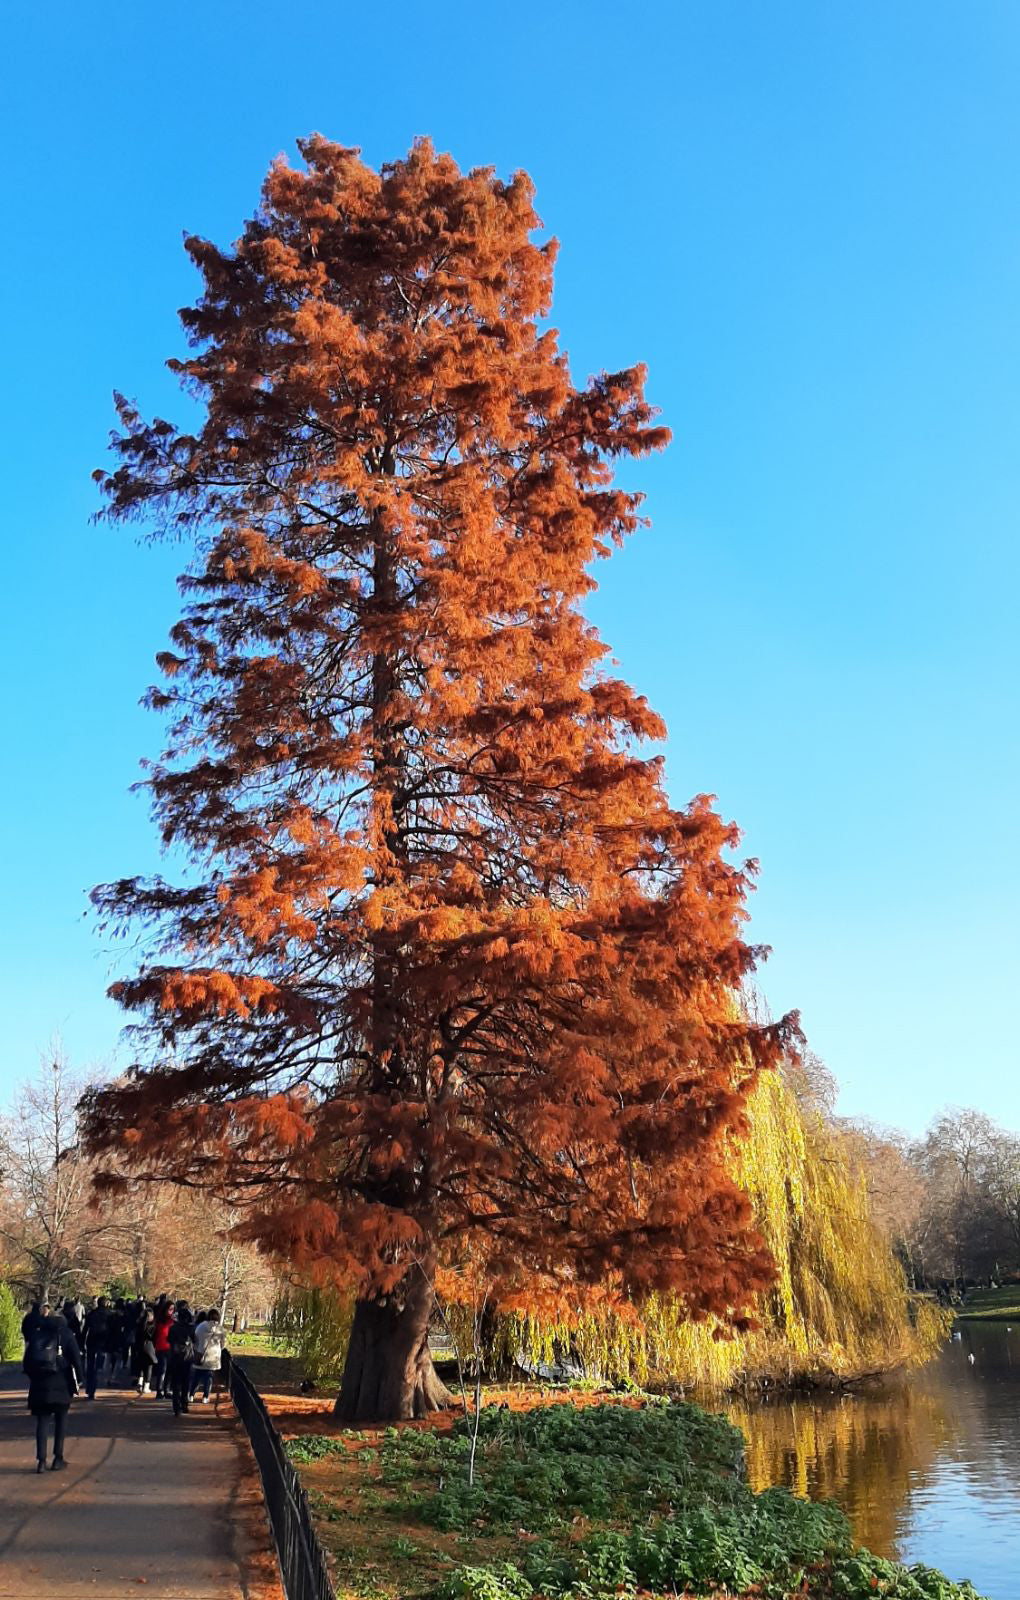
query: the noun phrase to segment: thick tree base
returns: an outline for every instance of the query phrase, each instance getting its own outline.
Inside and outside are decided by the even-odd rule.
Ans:
[[[345,1425],[418,1419],[456,1404],[455,1398],[436,1373],[428,1347],[428,1322],[432,1299],[419,1293],[410,1295],[403,1306],[384,1301],[358,1301],[356,1307],[340,1392],[334,1408],[334,1416]]]

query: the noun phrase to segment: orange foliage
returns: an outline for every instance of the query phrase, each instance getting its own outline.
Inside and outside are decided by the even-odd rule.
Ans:
[[[102,913],[149,929],[148,959],[113,991],[143,1021],[149,1045],[130,1080],[95,1096],[89,1117],[92,1146],[257,1201],[245,1231],[316,1282],[348,1283],[362,1296],[393,1291],[421,1266],[431,1278],[467,1249],[509,1305],[526,1291],[609,1281],[627,1293],[680,1292],[693,1313],[737,1318],[772,1272],[743,1197],[725,1175],[721,1145],[755,1074],[791,1046],[796,1019],[759,1027],[737,1015],[731,999],[759,955],[739,937],[751,869],[729,859],[739,837],[703,795],[679,811],[666,799],[659,757],[639,750],[665,731],[642,697],[606,671],[604,646],[582,612],[592,564],[640,525],[640,497],[613,484],[613,461],[664,447],[640,365],[575,386],[548,314],[556,243],[536,244],[531,181],[460,170],[425,141],[380,173],[318,135],[303,142],[304,170],[274,164],[258,212],[232,251],[188,239],[205,291],[183,317],[193,354],[172,365],[206,409],[195,436],[120,404],[115,471],[98,474],[114,518],[141,516],[195,540],[196,562],[181,583],[188,601],[150,700],[170,713],[169,746],[147,780],[163,837],[193,857],[189,882],[122,880],[95,893]]]

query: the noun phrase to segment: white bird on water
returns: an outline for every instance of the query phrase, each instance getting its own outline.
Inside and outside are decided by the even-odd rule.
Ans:
[[[971,1351],[968,1355],[968,1361],[970,1364],[974,1364],[976,1359],[974,1353]]]

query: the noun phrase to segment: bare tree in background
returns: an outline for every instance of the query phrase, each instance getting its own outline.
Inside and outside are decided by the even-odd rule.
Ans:
[[[209,1245],[214,1246],[214,1262],[219,1270],[218,1292],[207,1296],[209,1303],[217,1305],[224,1324],[230,1314],[236,1315],[239,1326],[246,1324],[252,1308],[269,1310],[276,1295],[277,1276],[269,1262],[253,1245],[238,1241],[234,1233],[241,1220],[241,1212],[225,1206],[218,1206],[214,1218],[216,1226]]]
[[[190,1297],[196,1305],[217,1306],[224,1317],[235,1311],[242,1322],[253,1312],[266,1312],[276,1296],[276,1279],[271,1267],[256,1247],[233,1236],[239,1217],[208,1192],[163,1181],[130,1180],[96,1195],[92,1187],[94,1168],[79,1142],[78,1101],[91,1080],[72,1071],[60,1045],[55,1043],[41,1059],[36,1073],[19,1087],[9,1113],[0,1119],[0,1277],[7,1279],[22,1299],[45,1298],[55,1301],[73,1293],[92,1294],[119,1284],[121,1292],[150,1296],[162,1291]]]
[[[1015,1263],[1020,1264],[1020,1137],[1005,1130],[999,1130],[992,1139],[987,1168],[990,1188],[999,1207],[1012,1259]]]
[[[151,1297],[161,1292],[190,1299],[195,1307],[218,1307],[224,1320],[235,1311],[242,1321],[252,1312],[268,1312],[277,1294],[277,1274],[256,1246],[235,1237],[240,1214],[206,1191],[165,1181],[132,1180],[122,1189],[101,1192],[98,1202],[101,1214],[110,1220],[96,1263],[97,1281],[131,1283],[134,1293]]]
[[[913,1158],[911,1142],[904,1134],[862,1119],[841,1120],[840,1127],[855,1168],[863,1174],[867,1186],[872,1217],[886,1236],[902,1262],[912,1287],[919,1288],[924,1278],[925,1254],[933,1219],[925,1210],[926,1189],[923,1178]]]
[[[873,1214],[899,1253],[914,1285],[964,1284],[976,1280],[995,1280],[1020,1274],[1020,1136],[999,1126],[986,1114],[972,1108],[949,1107],[935,1117],[922,1137],[912,1141],[905,1135],[861,1121],[842,1124],[858,1167],[866,1174]]]
[[[72,1073],[61,1048],[55,1044],[41,1060],[37,1074],[20,1088],[10,1113],[0,1121],[0,1173],[6,1201],[0,1213],[0,1242],[11,1282],[25,1293],[53,1300],[76,1288],[88,1277],[96,1244],[108,1224],[88,1211],[91,1165],[80,1148],[76,1105],[88,1082]]]

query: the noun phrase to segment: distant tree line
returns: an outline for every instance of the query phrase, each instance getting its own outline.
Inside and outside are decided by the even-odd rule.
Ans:
[[[126,1296],[164,1292],[186,1294],[229,1315],[271,1307],[276,1291],[275,1277],[258,1250],[234,1237],[235,1215],[208,1193],[167,1183],[126,1179],[121,1187],[98,1195],[93,1192],[94,1165],[81,1145],[78,1104],[90,1081],[72,1070],[58,1046],[42,1058],[37,1072],[21,1084],[6,1115],[0,1116],[0,1281],[6,1281],[20,1304],[41,1297],[55,1302],[105,1291]]]
[[[873,1213],[890,1238],[913,1285],[920,1288],[960,1287],[969,1282],[992,1282],[1020,1276],[1020,1135],[1004,1128],[983,1112],[967,1108],[947,1108],[933,1120],[923,1137],[916,1140],[898,1132],[859,1122],[844,1124],[856,1159],[866,1173]]]

